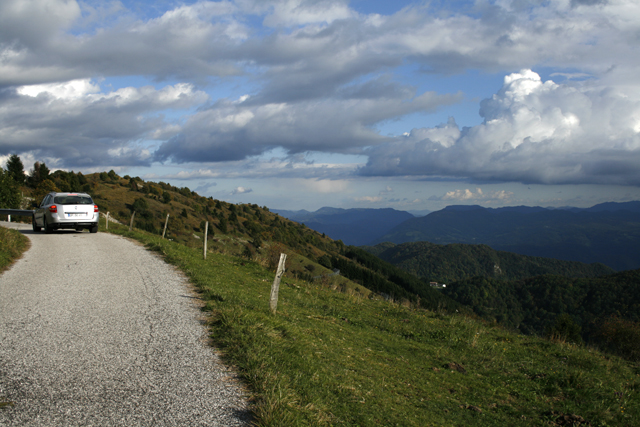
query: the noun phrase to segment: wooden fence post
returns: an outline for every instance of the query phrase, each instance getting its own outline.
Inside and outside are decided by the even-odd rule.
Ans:
[[[106,230],[108,230],[109,214],[109,212],[106,213],[106,217],[105,226]]]
[[[271,289],[270,304],[270,309],[273,314],[276,313],[278,298],[279,287],[281,279],[285,271],[286,254],[281,253],[278,267],[274,281]]]
[[[129,231],[132,231],[133,224],[135,213],[135,212],[134,210],[131,217]]]
[[[208,221],[207,220],[205,224],[204,239],[203,256],[203,260],[204,258],[206,261],[207,251],[207,244],[208,226]]]
[[[167,227],[169,216],[169,214],[167,214],[166,218],[163,232],[162,237],[164,240],[165,236],[165,235]]]

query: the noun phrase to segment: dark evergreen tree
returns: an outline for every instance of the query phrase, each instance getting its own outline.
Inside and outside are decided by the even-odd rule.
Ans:
[[[40,186],[40,184],[49,178],[50,171],[44,162],[35,161],[33,169],[30,171],[30,175],[27,181],[28,185],[32,188],[36,188]]]
[[[0,168],[0,208],[7,209],[16,209],[20,208],[20,204],[21,198],[17,183],[9,173]]]
[[[9,174],[18,185],[23,185],[25,181],[26,175],[25,177],[24,166],[19,156],[13,153],[9,158],[6,165],[6,169]]]

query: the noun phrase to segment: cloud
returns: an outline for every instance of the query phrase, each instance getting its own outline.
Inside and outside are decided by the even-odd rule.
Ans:
[[[359,153],[363,147],[376,145],[388,139],[373,129],[373,125],[411,113],[436,110],[441,106],[459,102],[461,95],[440,95],[428,92],[409,98],[406,93],[394,98],[374,99],[351,98],[343,99],[330,98],[320,101],[298,102],[294,104],[284,103],[253,104],[247,101],[220,100],[209,108],[200,111],[191,116],[180,133],[160,147],[155,154],[156,160],[180,163],[194,161],[220,161],[239,160],[265,152],[280,146],[292,154],[310,151],[342,153]]]
[[[341,193],[347,190],[349,186],[349,181],[345,180],[316,179],[296,179],[295,183],[311,192],[324,194]]]
[[[487,203],[495,201],[499,201],[503,202],[513,197],[514,193],[509,191],[504,190],[494,191],[486,193],[480,188],[476,188],[475,191],[468,189],[458,189],[447,192],[441,197],[433,196],[428,199],[431,200],[464,202],[473,201],[479,202],[481,201]]]
[[[386,186],[386,188],[380,191],[379,194],[380,196],[385,195],[386,195],[390,194],[394,192],[394,190],[392,187],[388,186]]]
[[[264,20],[264,24],[271,27],[290,26],[319,23],[330,23],[336,20],[352,18],[355,14],[348,6],[348,2],[343,0],[322,0],[318,1],[292,0],[285,0],[271,3],[268,7],[268,13]],[[265,2],[255,2],[261,4]]]
[[[28,153],[62,167],[89,167],[135,165],[149,165],[152,160],[152,147],[139,141],[172,128],[173,124],[164,120],[159,112],[168,109],[185,109],[205,102],[209,97],[189,84],[168,85],[158,90],[150,86],[137,88],[129,87],[110,92],[102,92],[98,84],[88,79],[67,82],[24,86],[0,92],[0,151],[5,152]]]
[[[569,2],[478,2],[441,11],[432,3],[411,5],[390,16],[356,13],[347,0],[205,1],[183,4],[151,18],[141,13],[146,7],[117,2],[107,7],[71,0],[5,0],[0,3],[0,150],[47,158],[66,167],[150,165],[155,162],[257,164],[252,158],[280,146],[291,155],[309,152],[369,154],[369,163],[359,172],[363,175],[411,175],[497,181],[634,184],[640,182],[636,166],[640,160],[637,34],[640,29],[640,3],[629,1],[573,0]],[[456,73],[470,68],[490,72],[525,69],[506,78],[503,89],[481,104],[483,125],[460,129],[453,119],[440,127],[414,129],[406,137],[392,138],[381,134],[375,127],[412,114],[425,114],[462,101],[463,94],[444,94],[413,87],[403,78],[409,73]],[[327,179],[334,172],[342,179],[349,169],[278,161],[243,173]],[[169,80],[164,88],[125,88],[104,93],[99,82],[110,77],[144,76],[156,84]],[[530,69],[541,64],[570,79],[563,83],[543,82]],[[251,82],[241,98],[224,91],[242,82]],[[223,98],[207,97],[204,90],[224,92]],[[181,118],[175,109],[198,109]]]
[[[250,188],[246,188],[241,186],[237,187],[231,192],[231,196],[232,195],[244,194],[253,192],[254,191]]]
[[[99,76],[146,75],[160,79],[177,78],[184,81],[207,82],[213,77],[251,75],[262,83],[264,96],[273,102],[278,97],[317,97],[364,76],[370,76],[404,64],[418,64],[424,71],[450,73],[470,68],[492,71],[533,66],[540,63],[603,74],[613,64],[627,70],[635,70],[640,63],[636,50],[640,5],[630,1],[593,2],[546,2],[520,7],[518,2],[477,2],[470,11],[456,3],[456,10],[440,11],[431,6],[413,5],[389,16],[358,14],[342,0],[287,0],[272,2],[248,0],[226,1],[202,1],[178,7],[152,19],[134,15],[139,9],[112,8],[110,18],[101,26],[81,32],[82,26],[101,12],[82,3],[86,16],[76,1],[58,0],[3,0],[0,11],[0,85],[26,85]],[[253,28],[248,25],[262,18],[262,27]]]
[[[360,197],[353,199],[356,201],[362,202],[366,202],[375,203],[380,202],[384,199],[380,196],[362,196],[364,197]]]
[[[640,171],[637,167],[640,157],[640,92],[631,90],[601,85],[592,81],[575,83],[557,84],[550,80],[543,82],[538,75],[529,69],[505,76],[503,88],[491,98],[482,101],[480,113],[485,123],[471,128],[459,129],[453,120],[437,128],[415,129],[408,135],[369,149],[369,161],[359,174],[370,176],[429,176],[494,181],[514,181],[545,184],[586,183],[636,185],[640,184]]]
[[[0,4],[0,45],[11,45],[16,43],[21,47],[32,48],[40,46],[53,37],[57,36],[64,30],[70,27],[81,15],[80,7],[75,1],[55,0],[3,0]]]
[[[161,174],[151,174],[145,175],[145,179],[164,180],[220,179],[249,179],[262,180],[274,178],[294,179],[306,182],[320,180],[336,180],[352,178],[355,171],[360,164],[350,163],[332,163],[307,161],[303,154],[294,156],[280,157],[276,155],[267,159],[259,157],[213,164],[197,163],[186,164],[181,167],[186,168],[178,173]]]

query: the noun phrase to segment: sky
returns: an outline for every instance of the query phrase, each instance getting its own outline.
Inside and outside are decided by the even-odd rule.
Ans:
[[[391,208],[413,212],[440,210],[448,205],[586,207],[599,203],[640,200],[640,4],[637,0],[461,1],[306,0],[263,1],[259,0],[212,1],[2,0],[0,7],[0,166],[13,154],[19,155],[28,171],[39,160],[51,168],[87,173],[109,171],[167,183],[232,203],[253,203],[274,209]]]

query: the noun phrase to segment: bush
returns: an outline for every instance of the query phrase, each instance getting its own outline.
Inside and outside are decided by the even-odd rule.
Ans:
[[[640,325],[639,323],[626,320],[615,317],[610,317],[601,324],[594,335],[595,340],[604,350],[612,352],[626,359],[637,362],[640,361]]]
[[[132,211],[134,211],[138,213],[139,214],[143,214],[147,212],[148,208],[148,202],[143,198],[137,198],[134,202],[132,206]]]
[[[11,177],[9,173],[0,168],[0,208],[11,209],[16,209],[20,207],[21,197],[17,182]]]
[[[557,316],[555,320],[554,325],[547,329],[547,335],[550,339],[555,340],[568,342],[576,344],[582,344],[583,340],[581,336],[581,328],[574,320],[572,316],[566,313],[564,313]]]
[[[242,255],[243,257],[248,259],[249,260],[253,259],[254,255],[255,257],[255,252],[251,245],[245,245],[243,250]]]

